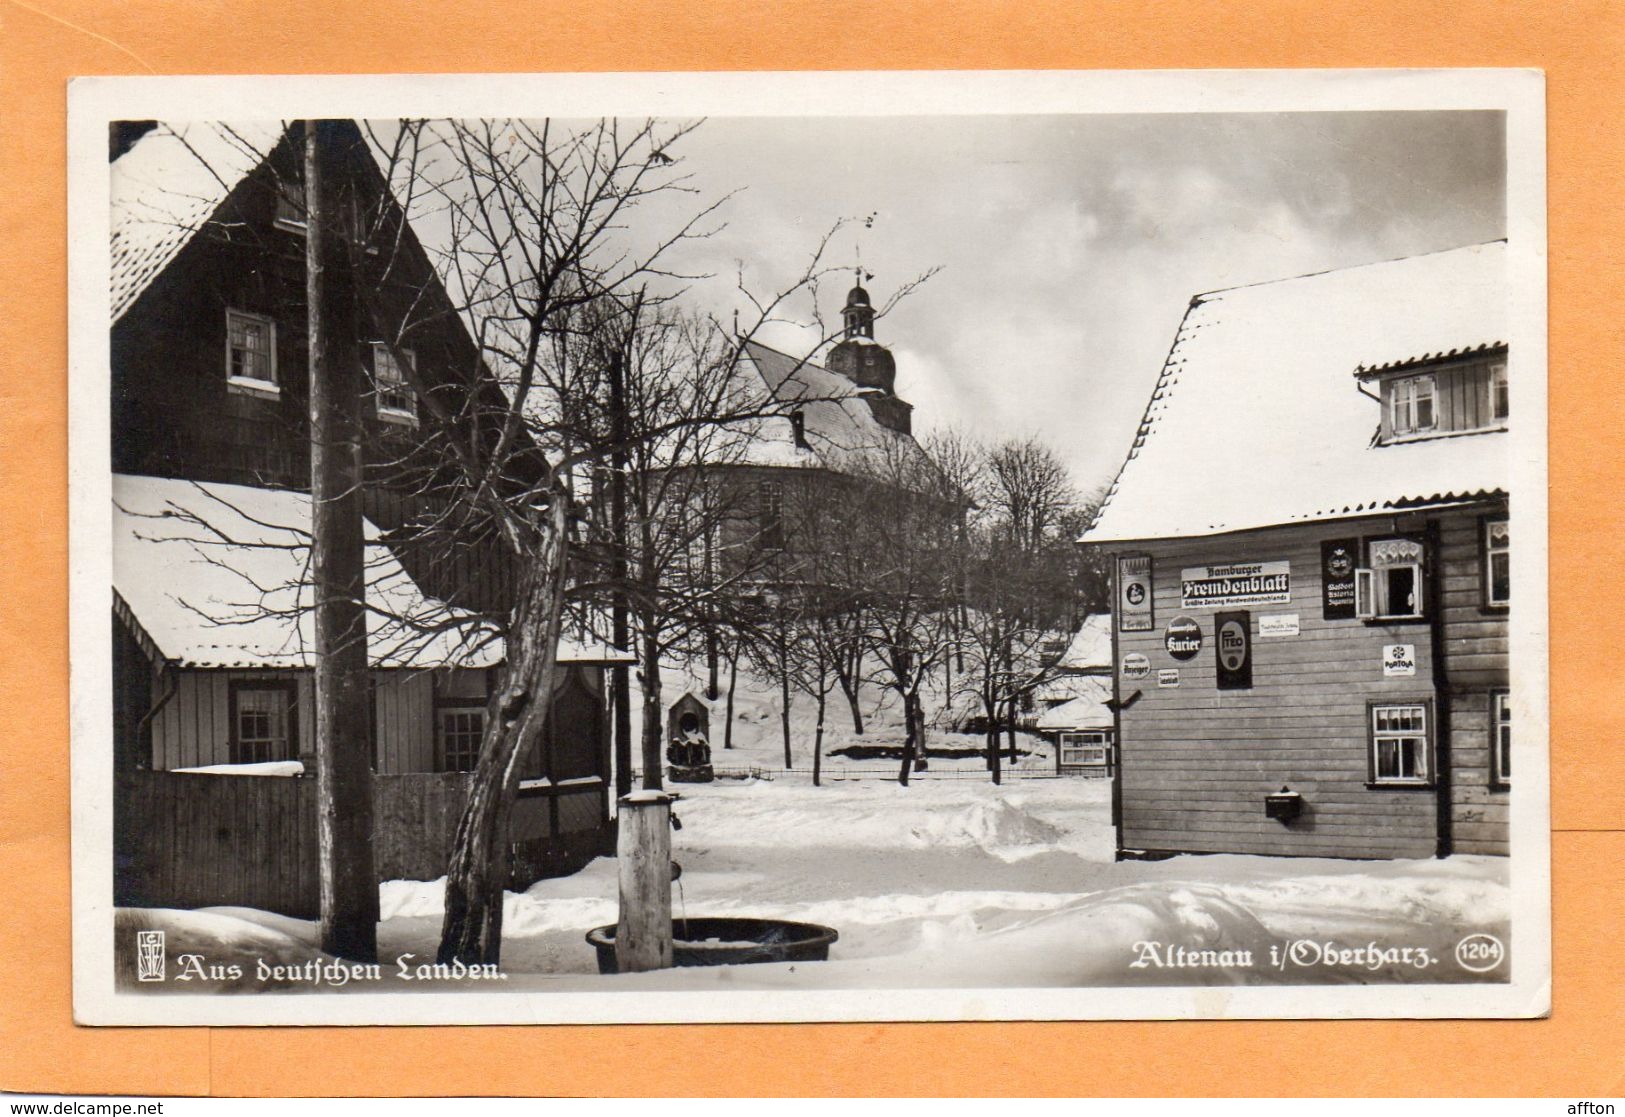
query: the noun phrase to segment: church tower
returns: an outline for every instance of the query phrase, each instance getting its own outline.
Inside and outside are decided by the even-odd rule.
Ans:
[[[867,291],[859,284],[852,287],[842,311],[844,330],[842,340],[831,349],[826,359],[826,367],[844,376],[860,388],[877,421],[886,427],[901,434],[910,434],[912,406],[895,395],[895,361],[890,351],[874,339],[875,312]]]

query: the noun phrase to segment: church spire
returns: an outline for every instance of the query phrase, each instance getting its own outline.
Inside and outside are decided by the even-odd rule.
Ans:
[[[845,339],[863,338],[874,339],[873,325],[875,314],[869,295],[862,285],[865,278],[873,278],[872,274],[863,272],[860,258],[854,269],[855,286],[848,293],[846,303],[842,311]]]

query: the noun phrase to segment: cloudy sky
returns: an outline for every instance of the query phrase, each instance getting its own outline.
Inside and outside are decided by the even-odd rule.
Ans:
[[[718,274],[694,294],[724,306],[740,265],[753,289],[770,292],[795,279],[823,234],[841,218],[858,218],[833,245],[830,263],[850,264],[859,250],[877,301],[929,268],[941,269],[876,327],[898,359],[899,393],[914,404],[916,432],[961,425],[991,439],[1036,433],[1060,449],[1085,489],[1108,481],[1120,464],[1184,309],[1194,293],[1491,240],[1505,235],[1503,117],[1498,113],[1361,113],[770,119],[712,118],[673,152],[704,196],[739,191],[726,206],[727,228],[689,251],[685,264]],[[811,333],[780,324],[762,338],[799,354]],[[849,283],[845,276],[822,285],[823,312],[834,321]],[[804,303],[792,313],[811,319]]]

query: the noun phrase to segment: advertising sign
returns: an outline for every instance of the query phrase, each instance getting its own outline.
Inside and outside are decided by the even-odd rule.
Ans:
[[[1150,661],[1145,655],[1138,653],[1130,653],[1123,658],[1121,668],[1122,677],[1126,679],[1137,680],[1146,678],[1150,672]]]
[[[1120,631],[1150,631],[1153,627],[1153,608],[1151,559],[1149,555],[1120,556],[1118,563],[1119,602],[1118,611]]]
[[[1411,644],[1383,645],[1383,673],[1385,677],[1412,677],[1416,675],[1416,661],[1415,646]]]
[[[1299,614],[1269,614],[1261,615],[1258,624],[1258,633],[1259,637],[1280,637],[1295,636],[1300,633],[1300,623]]]
[[[1239,563],[1186,568],[1181,571],[1181,605],[1183,609],[1214,608],[1238,605],[1283,604],[1290,602],[1290,565],[1287,560],[1252,563]]]
[[[1203,633],[1201,627],[1194,619],[1184,616],[1179,616],[1170,621],[1165,631],[1165,647],[1169,655],[1176,660],[1184,661],[1194,658],[1200,651],[1203,645]]]
[[[1358,565],[1359,542],[1356,538],[1321,541],[1321,574],[1323,609],[1323,620],[1354,619],[1356,615],[1355,571]]]
[[[1180,671],[1176,668],[1164,668],[1157,671],[1157,684],[1159,688],[1176,688],[1180,686]]]
[[[1215,644],[1217,664],[1217,688],[1223,690],[1251,688],[1252,682],[1250,613],[1243,611],[1218,613],[1215,619]]]

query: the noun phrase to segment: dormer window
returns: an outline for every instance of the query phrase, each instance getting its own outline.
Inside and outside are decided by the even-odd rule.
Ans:
[[[380,419],[415,424],[417,420],[415,392],[390,347],[382,343],[373,343],[373,373],[376,411]],[[415,354],[410,349],[402,349],[400,352],[415,370]]]
[[[1390,383],[1389,405],[1391,430],[1396,437],[1434,430],[1435,425],[1435,384],[1433,375],[1422,375],[1395,380]]]

